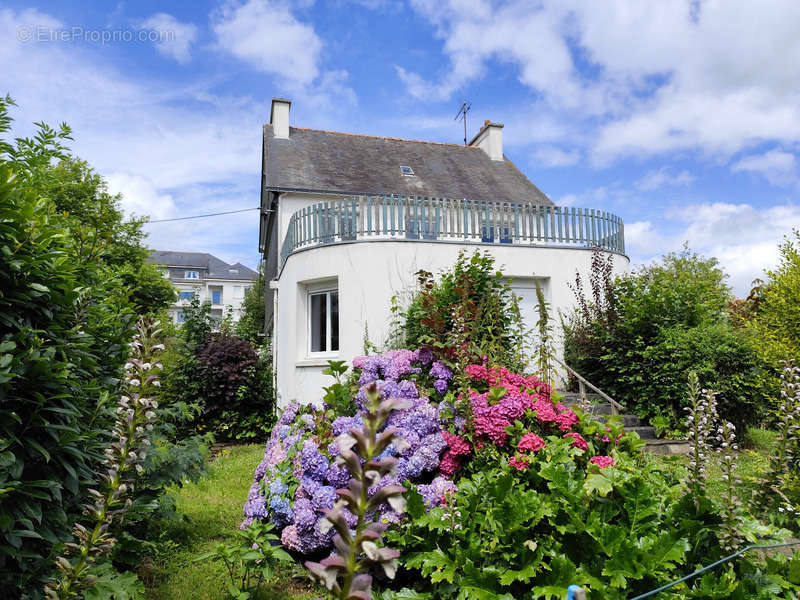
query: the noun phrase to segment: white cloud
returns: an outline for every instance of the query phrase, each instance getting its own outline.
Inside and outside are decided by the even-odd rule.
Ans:
[[[165,56],[172,58],[181,64],[187,64],[191,59],[191,46],[197,40],[198,28],[193,23],[182,23],[173,16],[165,13],[156,13],[141,22],[141,27],[159,33],[159,39],[155,43],[157,51]]]
[[[796,24],[800,19],[800,4],[794,0],[774,0],[765,4],[741,0],[718,2],[648,2],[620,0],[612,4],[579,0],[512,1],[499,4],[479,0],[412,0],[412,7],[435,28],[450,66],[425,78],[401,65],[398,72],[415,97],[444,99],[492,72],[493,62],[514,68],[519,80],[548,106],[559,110],[564,118],[581,124],[587,132],[587,151],[594,165],[604,165],[626,156],[640,158],[673,151],[689,150],[724,160],[744,149],[771,139],[782,144],[800,139],[800,36],[796,36]]]
[[[634,183],[634,187],[642,191],[652,191],[665,186],[688,186],[697,178],[689,172],[685,170],[674,175],[670,174],[666,167],[662,167],[660,170],[647,172],[644,176]]]
[[[582,157],[578,150],[566,150],[553,146],[544,146],[537,149],[533,154],[533,161],[536,166],[551,167],[559,167],[570,166],[578,163]]]
[[[238,58],[248,63],[254,68],[263,72],[276,75],[297,86],[309,86],[320,74],[319,60],[323,45],[313,26],[299,21],[295,18],[287,4],[265,0],[248,0],[243,3],[229,1],[222,6],[213,23],[213,28],[220,46]]]
[[[764,276],[764,271],[776,267],[778,260],[778,246],[784,236],[790,233],[792,226],[800,222],[800,205],[786,204],[760,209],[748,204],[736,204],[718,202],[689,205],[663,217],[656,228],[651,221],[642,221],[625,224],[626,249],[633,263],[649,262],[667,252],[680,250],[684,242],[688,242],[690,249],[706,257],[716,257],[729,277],[729,283],[738,296],[745,296],[749,291],[753,280]],[[660,233],[671,229],[669,234]]]
[[[312,25],[296,18],[289,3],[279,0],[227,0],[212,17],[212,26],[219,47],[259,71],[277,77],[283,90],[316,107],[331,107],[336,99],[351,105],[356,104],[356,95],[347,83],[349,76],[345,70],[325,70],[323,62],[324,44]],[[309,7],[314,1],[306,3]]]
[[[15,38],[20,27],[63,27],[57,20],[41,12],[0,10],[0,70],[3,74],[3,94],[7,89],[19,106],[12,109],[15,135],[32,135],[32,122],[41,120],[52,125],[65,121],[73,128],[72,150],[108,179],[111,192],[122,193],[125,213],[165,218],[257,206],[262,124],[267,117],[267,102],[258,105],[251,100],[217,96],[203,91],[203,82],[185,86],[152,78],[145,82],[125,75],[103,61],[104,55],[94,48],[68,43],[25,43]],[[253,212],[201,224],[194,221],[148,225],[151,247],[198,249],[218,253],[221,258],[235,258],[253,267],[257,262],[258,216]]]
[[[159,192],[151,180],[145,176],[123,172],[110,172],[105,175],[111,194],[122,194],[122,207],[125,213],[130,216],[149,216],[154,220],[178,216],[178,211],[172,195]]]
[[[771,150],[763,154],[746,156],[732,165],[731,170],[735,172],[748,172],[760,174],[772,184],[777,186],[798,185],[797,161],[794,154],[778,150]]]

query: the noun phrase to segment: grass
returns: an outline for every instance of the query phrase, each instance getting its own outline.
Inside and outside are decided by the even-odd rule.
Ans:
[[[230,597],[226,590],[229,578],[223,563],[210,561],[194,562],[195,558],[214,549],[218,542],[230,543],[236,540],[235,534],[242,517],[242,507],[247,497],[254,470],[262,457],[263,447],[259,445],[238,446],[223,452],[210,464],[208,474],[196,483],[190,483],[174,491],[179,513],[186,515],[187,521],[174,524],[162,533],[160,556],[156,557],[149,583],[148,597],[154,600],[222,600]],[[276,581],[253,600],[309,600],[321,595],[303,581],[294,579],[292,571],[282,571]]]

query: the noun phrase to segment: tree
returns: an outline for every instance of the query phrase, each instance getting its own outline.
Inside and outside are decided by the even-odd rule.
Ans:
[[[84,161],[67,155],[61,155],[58,164],[44,166],[45,175],[36,179],[35,187],[41,195],[49,198],[55,210],[63,215],[76,241],[90,252],[102,254],[102,260],[112,268],[130,294],[132,301],[140,313],[155,313],[168,307],[175,301],[176,291],[169,281],[162,277],[155,266],[145,262],[151,251],[144,245],[145,233],[142,226],[148,221],[144,218],[132,218],[126,221],[121,206],[121,196],[109,194],[107,182]]]
[[[759,355],[768,368],[763,374],[765,390],[765,399],[776,407],[779,400],[781,360],[794,359],[796,363],[800,363],[800,230],[794,229],[792,236],[787,236],[779,247],[780,253],[779,263],[776,269],[767,272],[768,280],[761,288],[757,303],[751,319],[746,324],[746,329],[752,338]]]
[[[240,318],[235,328],[236,335],[240,338],[245,339],[257,346],[265,345],[265,299],[266,287],[263,262],[258,269],[258,276],[253,286],[248,289],[242,302]]]

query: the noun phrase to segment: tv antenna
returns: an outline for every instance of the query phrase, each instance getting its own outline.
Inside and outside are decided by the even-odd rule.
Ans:
[[[454,119],[456,121],[460,119],[463,120],[464,126],[464,145],[467,146],[467,114],[471,108],[471,104],[465,100],[462,104],[457,114]]]

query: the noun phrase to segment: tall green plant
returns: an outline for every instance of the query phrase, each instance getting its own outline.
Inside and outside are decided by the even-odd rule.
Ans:
[[[66,539],[87,489],[95,483],[109,424],[112,420],[111,407],[101,402],[115,387],[125,359],[132,328],[133,315],[125,291],[104,260],[104,252],[80,243],[72,233],[72,223],[38,192],[49,175],[52,162],[66,156],[63,141],[69,137],[68,127],[58,132],[41,124],[35,137],[0,143],[0,248],[5,248],[0,267],[0,471],[0,597],[37,597],[52,564],[48,559],[52,548]],[[0,100],[0,134],[7,132],[11,123],[7,100]]]
[[[156,362],[158,353],[165,348],[158,339],[158,322],[150,319],[139,321],[136,334],[131,344],[131,352],[124,379],[125,389],[117,404],[116,419],[112,429],[113,441],[105,451],[105,464],[107,469],[102,478],[104,491],[89,489],[96,502],[86,507],[85,514],[91,523],[91,530],[80,523],[75,524],[74,535],[80,543],[67,542],[66,547],[76,557],[72,560],[60,555],[56,560],[56,565],[63,575],[45,587],[46,596],[54,600],[65,600],[82,597],[82,590],[92,586],[96,578],[90,572],[97,558],[110,552],[116,540],[108,532],[112,521],[122,516],[129,505],[128,496],[132,493],[136,480],[136,474],[143,471],[142,463],[146,457],[149,442],[147,431],[152,430],[158,404],[154,396],[159,386],[159,372],[162,366]]]
[[[443,272],[437,280],[432,273],[421,270],[418,274],[419,289],[403,316],[403,328],[406,347],[431,346],[455,363],[460,355],[468,354],[471,362],[480,362],[484,355],[492,363],[519,369],[525,361],[522,350],[525,344],[523,327],[517,299],[500,271],[496,269],[494,259],[489,252],[468,254],[462,250],[452,270]]]

